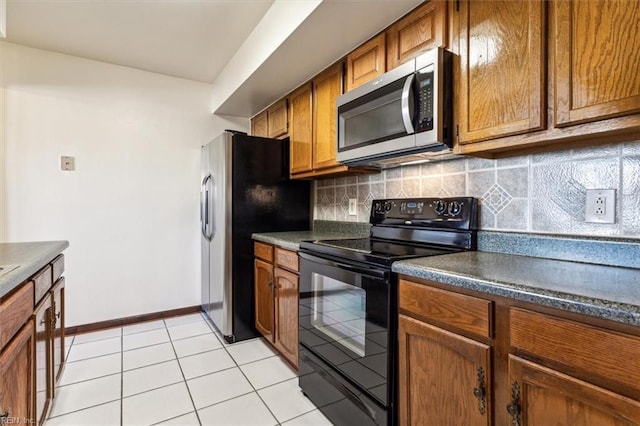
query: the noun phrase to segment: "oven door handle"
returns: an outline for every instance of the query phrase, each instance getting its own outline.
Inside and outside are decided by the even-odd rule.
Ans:
[[[303,354],[299,356],[306,362],[312,365],[315,371],[319,374],[332,385],[342,394],[360,408],[363,412],[367,413],[369,417],[375,421],[377,417],[375,411],[368,406],[350,389],[342,384],[311,359]]]
[[[310,255],[306,253],[298,252],[298,255],[303,259],[316,263],[349,271],[355,273],[368,276],[372,276],[378,278],[385,278],[387,274],[387,271],[377,268],[365,266],[356,266],[347,264]]]

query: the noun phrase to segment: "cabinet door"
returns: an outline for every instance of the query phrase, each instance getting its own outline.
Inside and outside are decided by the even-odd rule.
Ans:
[[[252,118],[251,123],[251,133],[253,136],[264,137],[268,137],[268,118],[267,111],[263,111],[263,112],[259,114]]]
[[[625,397],[564,374],[514,356],[509,357],[509,373],[512,399],[509,403],[508,410],[513,419],[513,423],[530,426],[564,425],[569,426],[609,426],[636,425],[640,424],[640,402]]]
[[[544,54],[545,2],[534,0],[512,1],[464,1],[460,2],[460,20],[459,50],[460,56],[458,101],[458,142],[462,144],[542,129],[545,127],[545,99],[544,84],[546,64]]]
[[[46,295],[36,309],[33,316],[34,320],[35,340],[35,364],[34,368],[35,374],[35,416],[36,424],[40,425],[45,419],[52,396],[51,381],[50,377],[51,371],[51,336],[50,336],[52,312],[51,307],[51,297]]]
[[[313,80],[313,170],[341,165],[336,160],[337,136],[336,131],[337,112],[336,101],[338,96],[342,94],[342,85],[343,63],[338,63],[323,72]]]
[[[30,424],[29,420],[33,418],[33,374],[34,330],[33,325],[30,320],[3,350],[0,355],[0,415],[7,418],[2,420],[2,424]]]
[[[387,29],[387,69],[391,70],[406,61],[429,49],[436,47],[446,47],[446,1],[438,0],[431,0],[422,5],[403,18],[399,20]]]
[[[298,363],[298,307],[299,302],[298,295],[299,287],[298,276],[282,269],[276,268],[274,273],[275,283],[275,345],[282,355],[292,363],[297,369]]]
[[[273,265],[256,259],[254,262],[254,271],[255,305],[256,329],[268,340],[273,341],[273,334],[274,312],[273,307],[274,303],[273,290]]]
[[[268,137],[275,138],[285,135],[287,132],[288,119],[287,112],[287,100],[285,99],[279,101],[273,105],[267,110],[268,124]]]
[[[605,0],[577,1],[559,0],[554,2],[555,8],[555,119],[557,127],[600,120],[611,117],[640,112],[640,28],[640,3],[636,0]]]
[[[399,325],[399,417],[401,425],[428,425],[433,426],[468,425],[491,425],[491,392],[490,347],[462,336],[444,330],[400,314]]]
[[[383,74],[386,70],[386,59],[385,55],[386,49],[385,44],[386,38],[385,33],[381,33],[356,49],[347,56],[346,85],[346,91],[349,91]]]
[[[55,386],[61,375],[65,356],[65,347],[64,343],[65,335],[64,298],[65,278],[60,278],[54,285],[51,291],[52,301],[52,315],[51,322],[53,328],[51,332],[52,342],[52,366],[53,368],[51,377],[52,381],[51,387],[52,391],[52,397],[55,398]]]
[[[289,117],[290,157],[290,172],[293,174],[304,172],[312,171],[313,127],[312,123],[313,119],[312,110],[313,105],[312,100],[312,90],[310,84],[306,84],[293,92],[289,97]]]

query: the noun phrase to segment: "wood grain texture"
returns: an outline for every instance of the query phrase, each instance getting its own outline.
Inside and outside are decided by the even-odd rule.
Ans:
[[[399,320],[399,417],[401,425],[428,425],[433,426],[468,425],[491,425],[492,412],[490,347],[486,345],[417,320],[401,314]],[[488,396],[485,415],[480,413],[478,401],[472,390],[477,386],[477,368],[483,368],[485,372],[485,390]]]
[[[290,172],[292,176],[298,173],[310,172],[313,168],[312,158],[313,142],[313,106],[312,87],[310,82],[305,84],[289,95],[289,126],[290,148]]]
[[[279,247],[275,247],[275,265],[293,272],[297,273],[299,269],[299,264],[297,252],[283,249]]]
[[[336,132],[337,111],[336,102],[338,96],[342,94],[343,63],[340,62],[330,67],[313,79],[313,169],[316,170],[323,168],[332,167],[340,165],[336,160],[337,133]]]
[[[457,114],[459,126],[458,144],[463,144],[541,129],[545,127],[545,98],[544,86],[546,65],[544,52],[545,16],[545,3],[538,0],[520,1],[461,1],[460,6],[460,26],[459,43],[460,57],[457,104]]]
[[[298,318],[299,292],[299,279],[297,275],[279,268],[275,268],[274,273],[274,280],[276,286],[275,297],[275,337],[274,344],[284,358],[297,369],[298,367],[298,338],[299,322]]]
[[[6,348],[0,352],[0,413],[7,411],[11,419],[19,419],[18,424],[30,424],[33,417],[33,391],[34,387],[33,374],[34,343],[33,339],[34,335],[33,323],[29,320]]]
[[[4,297],[0,304],[0,351],[29,319],[33,312],[34,306],[34,281],[28,281],[20,286],[9,295]]]
[[[51,319],[52,315],[50,294],[47,293],[37,307],[33,315],[34,331],[35,353],[34,361],[35,381],[35,388],[34,392],[35,402],[35,418],[37,426],[43,424],[46,419],[53,392],[51,376],[52,372],[51,357],[52,359],[51,336]]]
[[[32,279],[34,282],[34,288],[35,292],[34,299],[34,305],[37,305],[41,299],[45,296],[50,289],[53,282],[52,279],[52,269],[51,265],[47,265],[47,266],[38,272]]]
[[[288,128],[288,122],[287,99],[285,98],[280,100],[267,109],[268,126],[268,138],[277,138],[287,134]]]
[[[372,80],[386,72],[386,37],[385,33],[381,33],[368,41],[347,55],[346,80],[346,91],[349,91],[367,82]]]
[[[52,310],[54,317],[52,320],[53,326],[51,338],[52,340],[52,353],[51,357],[52,369],[52,388],[53,392],[52,397],[55,398],[56,394],[56,390],[55,385],[59,380],[62,373],[65,357],[65,317],[64,302],[65,278],[61,277],[55,283],[51,290],[52,306]]]
[[[64,256],[65,255],[61,254],[53,260],[51,264],[52,268],[52,282],[54,283],[61,277],[64,272],[65,268]]]
[[[628,426],[640,424],[640,402],[625,397],[556,371],[511,355],[509,359],[510,383],[517,382],[520,387],[522,414],[520,419],[522,425],[535,426],[546,426],[550,425],[569,426]]]
[[[422,4],[404,17],[394,23],[386,30],[387,46],[387,69],[392,69],[412,58],[429,49],[437,47],[446,47],[447,35],[447,2],[443,0],[432,0]]]
[[[640,28],[640,3],[636,0],[609,0],[575,1],[560,0],[555,2],[555,94],[555,125],[563,126],[599,120],[617,116],[640,112]]]
[[[254,262],[254,291],[256,328],[268,341],[273,341],[274,335],[274,294],[273,287],[274,283],[273,268],[272,264],[256,259]]]
[[[627,388],[634,395],[640,399],[640,338],[565,319],[513,307],[510,313],[510,338],[512,347],[518,355],[535,357],[536,360],[549,360],[562,366],[568,370],[589,378],[597,384],[614,382]]]
[[[429,320],[485,337],[492,337],[491,321],[492,305],[491,301],[431,287],[402,279],[399,282],[399,308],[401,312],[412,314],[424,319]]]
[[[274,247],[272,245],[256,241],[254,241],[254,253],[255,257],[259,258],[269,263],[273,263],[273,251]]]
[[[268,121],[267,112],[266,110],[251,118],[251,135],[261,137],[268,137]]]

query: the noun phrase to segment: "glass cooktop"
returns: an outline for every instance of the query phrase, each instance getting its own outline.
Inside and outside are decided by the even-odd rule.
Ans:
[[[359,239],[348,239],[308,241],[300,243],[300,249],[304,251],[329,255],[334,257],[363,262],[384,266],[389,266],[395,261],[405,259],[430,256],[453,253],[460,251],[459,249],[455,249],[440,247],[422,245],[418,246],[370,239],[371,238],[361,238]]]

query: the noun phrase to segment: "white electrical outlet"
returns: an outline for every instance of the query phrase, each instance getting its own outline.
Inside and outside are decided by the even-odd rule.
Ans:
[[[593,223],[615,223],[615,207],[616,203],[615,198],[615,189],[595,189],[595,190],[586,190],[585,217],[585,221]]]
[[[357,215],[357,199],[349,199],[349,209],[348,213],[350,216],[354,216]]]

